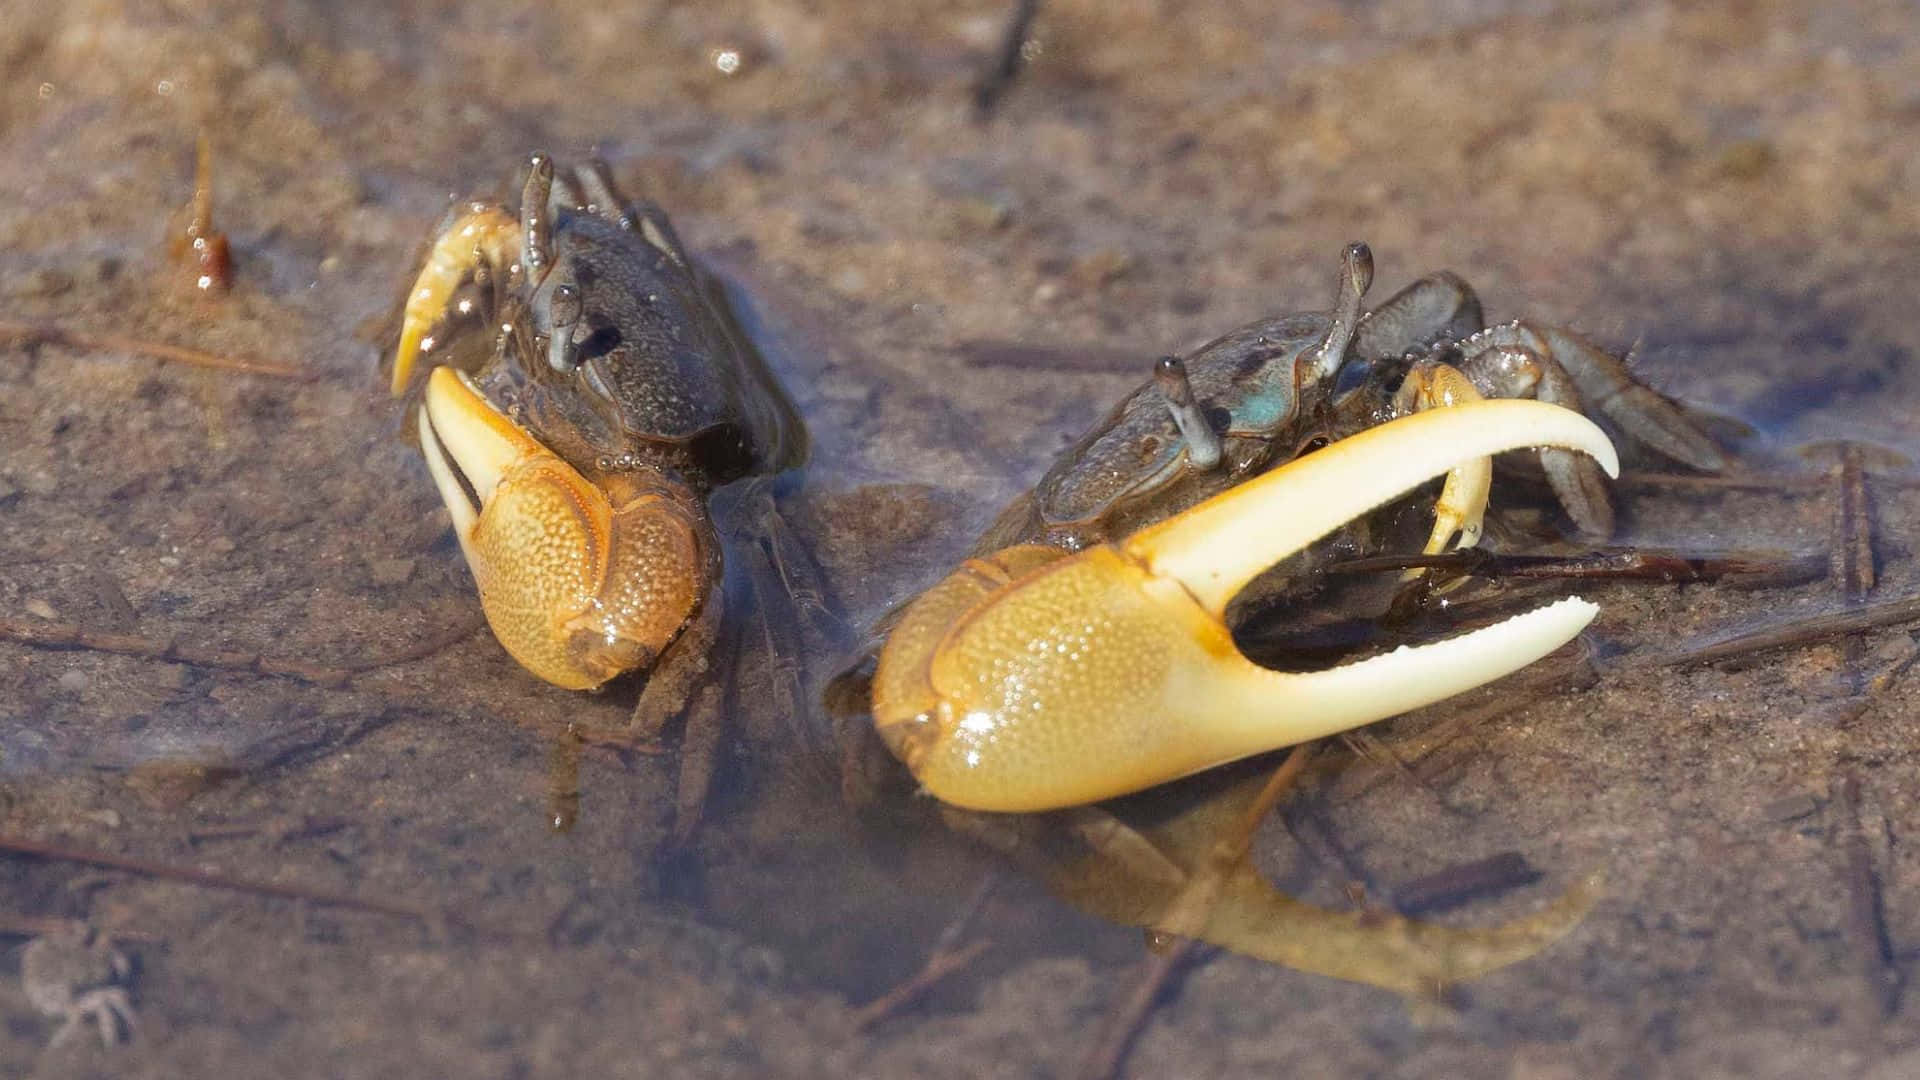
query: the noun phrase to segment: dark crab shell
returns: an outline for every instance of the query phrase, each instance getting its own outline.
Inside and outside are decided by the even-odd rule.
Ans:
[[[645,466],[672,471],[697,488],[711,488],[751,474],[778,472],[803,462],[808,442],[796,408],[740,329],[723,283],[692,262],[658,208],[642,204],[617,216],[602,208],[555,206],[551,213],[547,264],[535,275],[517,269],[499,303],[500,327],[492,352],[474,373],[475,386],[539,440],[585,474]],[[553,297],[568,287],[580,301],[577,329],[552,326]],[[549,336],[555,332],[573,334],[572,371],[557,371],[549,363]]]

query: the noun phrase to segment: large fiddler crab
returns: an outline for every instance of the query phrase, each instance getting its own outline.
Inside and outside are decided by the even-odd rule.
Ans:
[[[1668,401],[1633,379],[1621,361],[1565,329],[1522,321],[1484,328],[1479,303],[1465,282],[1446,272],[1425,277],[1369,312],[1361,304],[1372,277],[1372,254],[1359,243],[1344,250],[1334,310],[1259,320],[1156,368],[1153,380],[1127,398],[1002,515],[962,566],[895,615],[872,676],[872,718],[882,739],[930,795],[966,810],[1026,812],[1089,804],[1387,717],[1499,678],[1559,648],[1591,621],[1596,606],[1572,597],[1461,636],[1316,672],[1280,672],[1257,666],[1240,653],[1225,620],[1227,604],[1269,568],[1444,473],[1426,553],[1477,542],[1490,489],[1492,454],[1534,449],[1559,500],[1582,533],[1608,534],[1614,518],[1603,476],[1618,470],[1613,444],[1582,411],[1591,408],[1652,449],[1702,470],[1722,467],[1722,453]]]
[[[528,671],[562,688],[591,689],[627,672],[649,672],[627,738],[638,744],[686,707],[703,680],[722,617],[720,547],[705,506],[710,490],[744,476],[777,472],[802,462],[806,437],[791,402],[737,329],[719,283],[701,271],[658,206],[622,197],[600,161],[560,174],[549,157],[535,153],[527,162],[517,211],[480,201],[459,207],[438,233],[405,303],[390,385],[396,397],[410,391],[418,367],[431,366],[413,418],[422,452],[450,514],[494,635]]]

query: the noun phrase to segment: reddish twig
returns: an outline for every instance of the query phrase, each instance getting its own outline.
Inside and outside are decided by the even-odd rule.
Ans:
[[[93,866],[200,886],[413,919],[433,928],[450,921],[449,913],[441,909],[362,897],[300,886],[242,878],[197,868],[153,862],[115,854],[75,848],[18,837],[0,835],[0,851],[47,860]]]
[[[74,348],[134,354],[164,361],[217,370],[309,382],[317,380],[320,373],[275,362],[246,357],[229,356],[171,344],[112,334],[101,334],[71,329],[48,323],[35,323],[0,319],[0,336],[24,341],[66,345]]]
[[[427,658],[476,633],[485,623],[478,618],[411,648],[375,659],[343,665],[326,665],[250,652],[199,647],[134,634],[99,632],[72,624],[0,618],[0,640],[42,648],[81,649],[212,669],[294,679],[321,686],[342,686],[358,675]]]

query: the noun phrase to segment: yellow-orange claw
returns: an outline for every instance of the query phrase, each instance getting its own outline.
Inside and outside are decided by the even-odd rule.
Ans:
[[[568,689],[589,689],[625,672],[650,667],[704,603],[714,576],[712,530],[695,494],[657,475],[615,474],[595,485],[520,429],[469,386],[464,375],[440,366],[430,377],[419,425],[427,462],[449,511],[495,637],[529,672]]]
[[[457,218],[437,236],[405,301],[401,334],[394,357],[390,391],[395,397],[405,392],[420,354],[431,349],[430,329],[442,318],[453,295],[483,262],[503,274],[509,270],[520,246],[521,225],[502,208],[476,205]]]
[[[1223,621],[1225,606],[1255,575],[1348,521],[1467,461],[1508,450],[1551,445],[1592,454],[1610,474],[1618,469],[1612,445],[1596,426],[1570,410],[1534,401],[1500,400],[1429,411],[1381,425],[1256,478],[1128,539],[1068,555],[1036,544],[1011,548],[962,567],[910,606],[883,648],[873,683],[874,718],[880,734],[928,792],[948,803],[981,811],[1031,812],[1093,802],[1140,790],[1239,758],[1359,726],[1491,681],[1548,654],[1578,634],[1598,609],[1571,597],[1472,633],[1319,672],[1280,673],[1258,667],[1239,654]]]

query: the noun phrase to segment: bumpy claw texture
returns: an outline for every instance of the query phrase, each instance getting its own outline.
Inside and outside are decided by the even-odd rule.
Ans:
[[[1560,446],[1590,454],[1611,474],[1618,465],[1606,435],[1582,416],[1541,402],[1506,400],[1431,410],[1380,425],[1256,478],[1118,543],[1104,543],[1068,556],[1045,545],[1021,545],[969,562],[907,609],[882,651],[873,681],[874,719],[881,736],[931,794],[951,804],[983,811],[1030,812],[1094,802],[1151,787],[1222,763],[1350,728],[1446,697],[1514,671],[1561,646],[1588,623],[1597,609],[1582,600],[1566,600],[1460,637],[1319,672],[1283,673],[1260,668],[1239,654],[1223,618],[1228,601],[1267,567],[1435,475],[1496,452],[1535,446]]]
[[[698,496],[655,473],[616,474],[596,485],[519,429],[470,388],[463,377],[444,366],[433,371],[419,426],[429,466],[454,516],[456,529],[494,635],[517,661],[544,680],[569,689],[591,689],[627,671],[648,667],[687,624],[704,600],[714,545]]]

